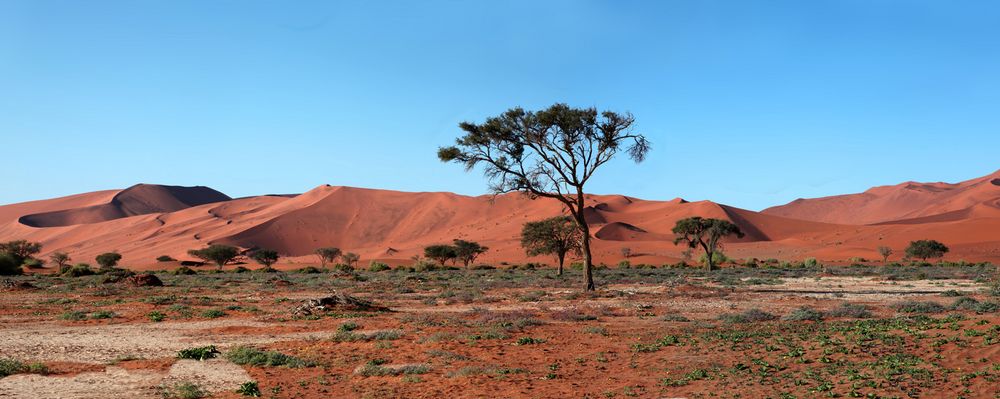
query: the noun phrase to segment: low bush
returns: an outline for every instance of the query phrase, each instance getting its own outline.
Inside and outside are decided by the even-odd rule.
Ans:
[[[905,313],[939,313],[943,312],[947,309],[938,303],[926,301],[905,301],[896,304],[893,306],[897,311]]]
[[[203,360],[214,358],[220,353],[215,346],[206,346],[202,347],[199,347],[184,349],[178,352],[177,358],[182,359],[190,359],[202,361]]]
[[[226,353],[226,358],[235,364],[261,367],[266,366],[283,366],[292,368],[311,367],[316,364],[298,358],[274,351],[263,351],[253,347],[245,346],[239,346]]]
[[[94,275],[95,273],[88,264],[84,263],[80,263],[69,268],[65,270],[62,274],[62,276],[69,277],[79,277],[83,276]]]
[[[193,275],[198,273],[194,270],[186,266],[181,266],[173,271],[174,276],[175,275]]]
[[[392,269],[391,268],[388,264],[380,262],[375,261],[371,261],[369,265],[369,271],[372,272],[379,272],[384,271]]]
[[[295,272],[305,274],[318,274],[323,272],[322,270],[314,266],[308,266],[295,270]]]
[[[733,314],[723,314],[718,317],[719,320],[731,324],[748,323],[770,321],[778,319],[777,316],[755,308],[754,309],[750,309],[741,313]]]
[[[34,363],[26,364],[16,359],[10,358],[0,358],[0,378],[2,378],[10,375],[27,373],[44,375],[49,373],[47,366],[42,363]]]
[[[872,314],[868,308],[864,305],[847,303],[845,302],[838,307],[826,312],[826,316],[837,318],[853,318],[862,319],[871,318]]]
[[[8,254],[0,253],[0,275],[20,275],[24,273],[21,266],[16,258]]]
[[[261,397],[261,392],[258,383],[255,381],[247,381],[240,385],[238,389],[235,392],[243,396],[252,397]]]
[[[820,312],[808,306],[804,306],[799,308],[784,316],[781,320],[792,321],[821,321],[823,318],[823,313]]]
[[[161,393],[164,398],[171,399],[198,399],[208,397],[209,393],[204,390],[199,386],[190,382],[181,382],[171,386],[161,386]]]

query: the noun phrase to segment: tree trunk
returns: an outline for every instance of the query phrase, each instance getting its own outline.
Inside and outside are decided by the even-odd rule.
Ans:
[[[558,276],[562,276],[563,275],[565,254],[561,252],[558,256]]]
[[[589,228],[584,222],[582,225],[583,234],[582,243],[582,249],[584,260],[584,270],[586,285],[585,291],[594,291],[596,288],[593,279],[592,262],[590,244]]]
[[[706,267],[709,272],[715,270],[714,263],[714,250],[710,249],[709,246],[703,243],[702,246],[706,253]]]

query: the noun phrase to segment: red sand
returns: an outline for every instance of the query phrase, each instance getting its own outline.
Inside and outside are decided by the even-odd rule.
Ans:
[[[99,253],[116,250],[124,256],[122,264],[139,268],[161,268],[154,260],[160,254],[188,260],[187,250],[215,243],[276,249],[285,257],[281,263],[302,265],[318,263],[312,252],[316,247],[335,246],[361,255],[363,262],[374,259],[403,264],[429,244],[447,243],[456,238],[478,241],[492,249],[479,260],[488,263],[531,261],[552,263],[551,258],[527,258],[519,245],[518,235],[523,223],[560,214],[564,210],[556,200],[533,200],[517,195],[467,197],[450,193],[413,193],[322,185],[299,196],[262,196],[233,199],[207,187],[192,188],[140,185],[124,190],[95,192],[54,199],[0,206],[0,240],[25,239],[43,242],[45,255],[57,250],[70,253],[75,261],[89,262]],[[953,248],[946,260],[1000,261],[1000,173],[956,184],[936,183],[912,183],[869,189],[866,193],[796,201],[758,213],[705,201],[650,201],[617,195],[588,196],[590,229],[594,235],[594,253],[598,262],[617,263],[623,246],[632,249],[632,263],[676,262],[684,248],[672,245],[671,227],[680,217],[699,216],[729,219],[746,231],[745,238],[724,245],[728,256],[797,260],[812,256],[830,262],[856,257],[878,258],[876,248],[885,244],[900,254],[909,240],[938,239]]]

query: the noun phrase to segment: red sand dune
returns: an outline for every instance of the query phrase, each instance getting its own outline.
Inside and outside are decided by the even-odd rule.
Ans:
[[[546,257],[527,258],[519,245],[519,232],[524,223],[561,214],[564,206],[551,199],[530,200],[517,194],[472,197],[440,192],[414,193],[323,185],[298,196],[261,196],[233,199],[205,187],[187,188],[141,185],[124,190],[95,192],[56,199],[0,206],[0,240],[25,239],[43,242],[46,254],[57,250],[69,252],[77,261],[90,261],[99,253],[115,250],[123,254],[123,263],[132,267],[161,267],[153,260],[161,254],[188,260],[187,250],[215,243],[275,249],[286,257],[282,263],[315,264],[314,248],[333,245],[360,254],[364,262],[375,259],[404,264],[428,245],[462,239],[478,241],[491,248],[480,260],[490,263],[531,261],[552,262]],[[937,239],[953,247],[949,259],[1000,261],[1000,183],[995,175],[956,184],[907,184],[875,188],[863,194],[798,201],[760,213],[705,201],[651,201],[618,195],[590,195],[587,200],[595,256],[598,262],[617,263],[623,246],[630,248],[635,262],[663,263],[677,261],[685,248],[672,245],[674,221],[691,215],[726,219],[740,226],[747,236],[724,243],[728,256],[796,260],[811,256],[832,262],[858,256],[877,259],[876,247],[886,245],[901,253],[907,242],[918,239]]]

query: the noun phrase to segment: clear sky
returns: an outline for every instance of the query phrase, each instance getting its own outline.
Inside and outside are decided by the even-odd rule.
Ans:
[[[792,0],[788,1],[353,1],[0,1],[0,141],[2,150],[0,204],[148,183],[211,186],[232,196],[303,192],[322,183],[413,191],[486,192],[482,176],[436,160],[435,150],[461,134],[455,125],[463,120],[479,121],[513,106],[540,108],[557,102],[631,112],[654,147],[647,161],[637,166],[622,158],[599,173],[587,191],[624,194],[649,199],[707,199],[755,210],[800,198],[862,191],[871,186],[907,181],[957,181],[989,174],[1000,167],[1000,3],[993,1]]]

